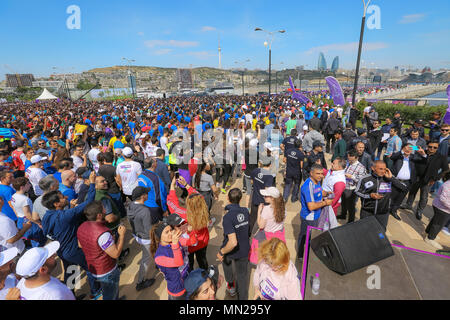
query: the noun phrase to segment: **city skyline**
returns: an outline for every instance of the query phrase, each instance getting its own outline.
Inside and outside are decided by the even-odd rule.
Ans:
[[[70,72],[78,73],[95,68],[123,65],[122,56],[135,60],[134,65],[177,68],[204,67],[219,68],[217,44],[220,35],[222,69],[236,68],[235,61],[250,58],[245,68],[267,70],[268,52],[263,43],[268,40],[264,33],[253,32],[255,27],[271,30],[286,29],[286,34],[276,34],[272,48],[272,64],[283,62],[283,69],[293,68],[302,65],[307,69],[317,69],[318,52],[323,52],[328,62],[339,55],[340,68],[350,70],[355,68],[357,49],[362,12],[362,2],[348,0],[339,2],[323,1],[314,3],[285,1],[282,5],[267,1],[216,1],[213,6],[206,0],[196,0],[188,2],[150,3],[139,1],[122,2],[118,1],[47,1],[45,6],[36,2],[28,2],[26,7],[14,1],[7,0],[0,2],[0,19],[3,23],[0,34],[7,49],[0,52],[0,81],[4,80],[6,73],[33,73],[36,77],[49,76],[57,68],[57,73]],[[450,19],[445,14],[450,8],[449,1],[437,0],[430,7],[417,0],[409,1],[407,6],[397,3],[376,0],[371,2],[380,8],[381,29],[366,28],[362,58],[365,62],[364,68],[392,69],[396,66],[406,69],[408,65],[420,69],[429,66],[433,69],[450,68],[448,56],[450,44],[442,40],[450,38]],[[65,11],[73,4],[80,8],[80,29],[69,30],[65,22],[71,15]]]

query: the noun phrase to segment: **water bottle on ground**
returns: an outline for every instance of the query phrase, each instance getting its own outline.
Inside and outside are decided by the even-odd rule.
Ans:
[[[312,292],[314,295],[318,295],[319,293],[320,284],[319,273],[316,273],[312,283]]]

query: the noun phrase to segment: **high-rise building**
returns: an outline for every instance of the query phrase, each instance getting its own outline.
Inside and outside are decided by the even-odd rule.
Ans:
[[[327,66],[325,58],[323,53],[321,52],[319,55],[318,66],[318,70],[323,71],[327,69]]]
[[[332,64],[331,71],[333,72],[337,72],[337,71],[339,68],[339,58],[340,57],[336,56],[333,61]]]
[[[193,86],[191,70],[187,69],[177,69],[176,73],[176,77],[178,86],[178,90],[183,89],[191,89]]]

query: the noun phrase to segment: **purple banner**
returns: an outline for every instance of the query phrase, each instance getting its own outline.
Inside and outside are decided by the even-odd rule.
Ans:
[[[295,88],[293,84],[292,79],[293,78],[289,77],[289,83],[292,90],[292,98],[297,100],[303,104],[308,104],[309,102],[313,102],[311,100],[302,94],[300,93],[296,93]]]
[[[448,108],[443,120],[444,120],[444,123],[449,124],[450,124],[450,84],[447,88],[448,104],[449,107]]]
[[[345,105],[345,101],[343,93],[340,85],[338,81],[338,80],[333,77],[330,76],[325,78],[326,81],[330,90],[330,93],[332,96],[334,103],[339,106],[343,106]]]

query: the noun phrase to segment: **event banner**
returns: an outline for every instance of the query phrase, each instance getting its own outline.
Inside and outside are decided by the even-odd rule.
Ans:
[[[450,84],[447,88],[448,104],[448,108],[443,120],[444,120],[444,123],[449,124],[450,124]]]
[[[292,79],[293,78],[289,77],[289,83],[293,93],[292,94],[292,98],[296,99],[297,100],[303,104],[308,104],[309,102],[313,102],[311,100],[302,94],[300,93],[296,93],[295,88],[293,84]]]
[[[343,93],[340,85],[337,79],[333,77],[330,76],[325,78],[326,81],[330,90],[330,94],[332,95],[333,100],[336,105],[343,106],[345,105],[345,101]]]

